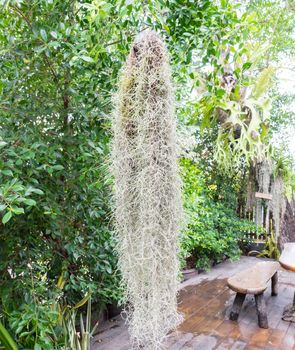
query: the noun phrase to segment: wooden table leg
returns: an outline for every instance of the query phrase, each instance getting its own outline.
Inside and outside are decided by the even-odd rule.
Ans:
[[[273,276],[271,280],[272,294],[272,296],[277,296],[278,294],[278,272],[276,272]]]
[[[238,319],[239,315],[241,309],[246,296],[246,294],[237,293],[235,297],[235,299],[229,316],[230,320],[235,321]]]
[[[255,299],[257,312],[258,316],[258,323],[260,328],[268,328],[268,322],[266,310],[266,306],[263,294],[264,293],[255,295]]]
[[[290,322],[294,322],[295,324],[295,294],[294,292],[293,302],[285,307],[283,312],[282,319],[285,321]]]

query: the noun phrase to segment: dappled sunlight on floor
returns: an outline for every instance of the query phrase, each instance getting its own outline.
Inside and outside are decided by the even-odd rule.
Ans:
[[[199,275],[183,284],[179,297],[179,309],[183,314],[185,319],[176,332],[171,333],[163,347],[166,350],[190,349],[203,350],[254,350],[258,349],[271,350],[295,350],[295,323],[286,322],[281,320],[282,313],[285,305],[292,301],[295,288],[295,274],[283,270],[279,272],[279,295],[275,297],[270,296],[270,286],[265,293],[269,325],[269,329],[258,328],[254,297],[250,295],[247,296],[239,318],[238,322],[230,321],[229,314],[235,294],[226,286],[227,277],[257,262],[257,259],[244,257],[238,262],[232,263],[226,262],[217,266],[209,273]],[[128,334],[123,322],[118,318],[110,322],[108,322],[101,326],[100,333],[94,338],[93,350],[126,350],[130,349]]]

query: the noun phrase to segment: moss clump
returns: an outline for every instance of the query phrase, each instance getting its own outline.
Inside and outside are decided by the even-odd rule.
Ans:
[[[115,179],[115,214],[118,243],[119,267],[122,273],[126,299],[126,313],[133,346],[135,348],[159,349],[163,340],[168,332],[179,324],[181,318],[177,311],[177,299],[179,264],[177,257],[179,225],[181,214],[181,194],[177,163],[176,140],[176,125],[174,111],[174,100],[167,52],[161,39],[155,32],[146,31],[136,38],[122,73],[117,94],[115,98],[115,110],[113,122],[113,134],[112,156],[113,172]]]

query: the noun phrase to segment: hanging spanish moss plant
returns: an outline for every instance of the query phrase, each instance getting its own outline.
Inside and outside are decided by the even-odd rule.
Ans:
[[[114,134],[112,152],[113,171],[115,179],[115,212],[119,259],[119,268],[121,269],[126,298],[126,311],[133,348],[159,349],[166,334],[177,326],[182,318],[177,312],[177,297],[179,264],[177,257],[179,224],[181,213],[181,200],[180,183],[177,166],[176,141],[176,126],[174,112],[174,101],[167,52],[161,39],[155,32],[147,31],[140,34],[135,40],[120,79],[119,89],[115,101],[115,113],[113,123]]]
[[[273,167],[272,163],[270,159],[264,159],[261,161],[256,163],[256,177],[258,185],[258,191],[265,193],[269,193],[270,189],[271,180],[271,176],[273,172]]]
[[[274,178],[274,179],[272,187],[272,194],[271,209],[273,214],[274,228],[275,233],[277,238],[280,236],[281,230],[281,224],[282,218],[284,214],[286,203],[286,201],[284,191],[284,181],[282,176],[278,176]]]
[[[285,185],[289,178],[290,174],[289,170],[290,168],[289,160],[283,156],[277,155],[273,175],[274,177],[272,187],[272,193],[273,199],[271,205],[271,207],[273,214],[274,227],[277,238],[281,235],[281,223],[282,223],[287,203],[285,191]]]
[[[246,196],[246,213],[251,213],[255,205],[255,201],[256,201],[255,197],[256,187],[256,172],[255,165],[252,163],[251,162],[249,169],[248,179],[247,183]]]
[[[271,177],[273,170],[273,165],[271,159],[266,158],[256,163],[255,167],[256,173],[256,178],[258,189],[257,187],[258,192],[263,192],[261,193],[269,194],[271,185]],[[256,200],[256,223],[259,225],[263,225],[264,221],[264,210],[266,210],[266,215],[267,219],[265,223],[268,230],[268,224],[269,212],[270,208],[269,205],[269,201],[264,201],[258,197]]]

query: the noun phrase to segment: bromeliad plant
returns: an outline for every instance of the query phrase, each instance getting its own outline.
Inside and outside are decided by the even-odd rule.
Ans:
[[[275,260],[279,260],[280,255],[280,251],[278,245],[277,238],[275,234],[276,233],[272,231],[270,236],[268,236],[266,241],[264,250],[260,253],[257,255],[260,257],[265,257],[270,258]]]
[[[133,347],[137,349],[144,345],[147,349],[158,350],[167,332],[179,325],[181,318],[177,311],[177,296],[179,263],[177,258],[179,223],[181,215],[181,203],[180,182],[177,166],[176,141],[176,126],[174,114],[174,99],[167,53],[161,38],[155,32],[147,31],[140,34],[135,40],[121,76],[119,88],[115,103],[116,107],[113,123],[114,137],[112,151],[113,172],[115,179],[115,211],[119,258],[119,264],[122,274],[126,300],[128,306],[126,311]]]
[[[90,350],[91,340],[94,333],[98,325],[98,321],[92,328],[91,315],[91,293],[89,292],[78,302],[72,306],[68,305],[64,296],[63,291],[65,285],[64,270],[58,280],[57,288],[51,291],[53,296],[47,300],[38,298],[38,293],[33,289],[32,295],[27,295],[26,302],[22,304],[18,310],[14,310],[12,313],[4,312],[2,316],[8,328],[6,329],[0,320],[0,350],[2,350],[2,346],[8,350],[28,349],[41,350]],[[82,312],[80,312],[80,325],[78,326],[76,321],[78,310],[85,306],[87,303],[87,310],[84,321]]]
[[[91,295],[87,294],[76,306],[70,309],[65,310],[65,313],[62,318],[62,324],[64,333],[66,339],[65,350],[69,349],[74,350],[90,350],[91,344],[91,339],[94,333],[98,326],[98,321],[92,329],[91,324]],[[82,307],[87,300],[87,311],[85,324],[84,322],[82,313],[80,313],[80,332],[77,332],[76,325],[77,308]]]

